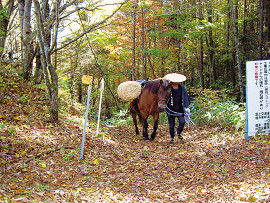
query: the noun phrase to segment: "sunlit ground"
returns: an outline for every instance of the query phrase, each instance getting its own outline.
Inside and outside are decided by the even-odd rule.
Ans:
[[[31,125],[27,125],[22,120],[1,130],[1,178],[0,201],[29,202],[35,201],[42,202],[61,202],[65,201],[94,202],[200,202],[212,201],[217,202],[244,202],[248,201],[263,202],[269,200],[270,188],[270,160],[269,147],[270,141],[269,136],[261,136],[246,142],[243,135],[213,128],[190,127],[185,129],[183,142],[178,140],[173,144],[169,143],[168,125],[159,125],[158,133],[155,140],[151,142],[146,142],[139,136],[135,135],[133,126],[107,127],[101,126],[100,130],[104,140],[96,137],[96,128],[87,128],[86,138],[83,161],[79,159],[83,126],[83,119],[74,115],[61,117],[60,125],[55,125],[41,121],[37,121]]]

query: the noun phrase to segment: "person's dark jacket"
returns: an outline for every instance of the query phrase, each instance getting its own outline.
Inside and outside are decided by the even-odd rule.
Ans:
[[[182,102],[183,110],[189,106],[191,102],[186,89],[185,88],[182,84],[177,85],[180,87],[178,88],[181,88],[182,92],[181,90],[182,94]],[[173,109],[173,107],[171,105],[171,98],[169,98],[169,100],[167,104],[167,105],[169,109]]]

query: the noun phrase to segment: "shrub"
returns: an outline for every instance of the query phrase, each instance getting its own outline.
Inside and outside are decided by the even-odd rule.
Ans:
[[[192,114],[191,119],[198,125],[206,125],[226,127],[231,129],[236,130],[244,129],[245,125],[245,105],[239,104],[232,99],[230,100],[227,95],[225,90],[221,91],[213,90],[191,90],[191,96],[197,95],[194,97],[190,106]]]

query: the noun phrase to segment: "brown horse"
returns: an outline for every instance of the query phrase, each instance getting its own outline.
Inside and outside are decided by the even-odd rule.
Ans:
[[[149,140],[147,129],[148,128],[148,124],[147,120],[150,114],[151,116],[152,114],[154,123],[153,128],[153,132],[151,136],[150,140],[154,140],[154,139],[156,135],[156,131],[158,126],[159,112],[161,112],[165,110],[167,101],[170,95],[171,88],[172,84],[170,81],[161,79],[157,79],[157,80],[150,81],[145,84],[139,97],[130,103],[130,109],[132,114],[133,120],[135,127],[136,134],[140,134],[137,125],[137,121],[136,116],[138,115],[142,125],[143,131],[143,137],[145,140]]]

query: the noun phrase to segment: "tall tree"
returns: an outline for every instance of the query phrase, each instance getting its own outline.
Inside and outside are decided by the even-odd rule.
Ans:
[[[143,31],[141,31],[142,49],[142,60],[141,58],[142,66],[142,79],[145,79],[145,40],[144,25],[144,2],[141,2],[141,30]]]
[[[240,90],[241,102],[244,103],[244,89],[242,76],[242,72],[241,65],[239,45],[238,39],[238,35],[236,26],[235,17],[233,6],[233,2],[234,1],[230,0],[231,2],[231,7],[233,23],[234,31],[234,35],[236,36],[234,36],[236,47],[236,53],[238,69],[239,82]]]
[[[262,60],[263,57],[262,56],[263,40],[263,25],[264,27],[263,21],[264,17],[263,13],[264,9],[264,0],[259,0],[259,54],[258,59],[261,60]]]
[[[0,57],[2,56],[4,48],[5,48],[5,44],[7,36],[9,21],[10,21],[10,17],[12,13],[14,10],[14,4],[15,0],[6,0],[8,1],[1,0],[0,3]]]
[[[136,58],[136,15],[137,7],[137,3],[135,0],[134,2],[133,19],[133,25],[132,42],[133,42],[132,47],[132,67],[131,80],[135,80],[135,74]]]
[[[199,60],[199,71],[201,83],[201,88],[205,89],[204,78],[204,70],[203,59],[204,61],[203,54],[203,35],[201,35],[200,38],[200,44],[199,49],[200,49],[199,53],[200,51]],[[202,20],[203,20],[202,5],[202,1],[200,0],[198,0],[198,8],[200,24],[201,24]]]
[[[216,84],[217,76],[217,74],[215,64],[215,50],[213,36],[213,31],[212,27],[213,21],[212,1],[211,2],[207,1],[207,9],[208,21],[211,26],[209,26],[208,36],[209,40],[209,42],[207,41],[209,57],[211,72],[212,70],[213,76],[214,84]]]
[[[39,2],[36,0],[34,0],[34,5],[36,17],[37,24],[38,30],[37,28],[37,33],[39,44],[41,56],[41,61],[45,80],[46,88],[49,98],[51,106],[51,111],[52,119],[56,122],[58,122],[58,76],[56,72],[56,67],[54,67],[51,60],[52,50],[55,47],[50,47],[50,33],[48,27],[47,30],[45,24],[48,23],[46,20],[49,15],[50,10],[49,9],[48,1],[44,0],[42,3],[43,7],[43,10],[42,10],[41,10]],[[42,15],[42,11],[43,11],[43,17]]]
[[[22,51],[22,62],[23,74],[23,78],[27,80],[30,78],[34,56],[34,52],[33,41],[31,26],[31,12],[32,0],[19,0],[19,10],[21,22],[20,20],[21,33]]]

